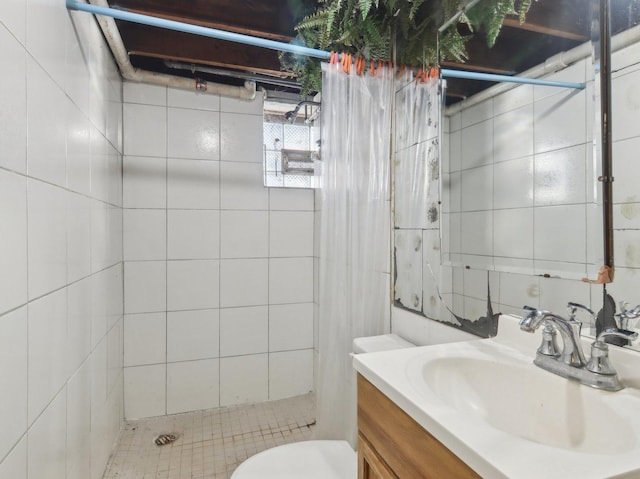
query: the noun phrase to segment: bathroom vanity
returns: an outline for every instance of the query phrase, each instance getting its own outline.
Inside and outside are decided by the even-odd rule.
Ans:
[[[358,479],[403,479],[480,478],[477,474],[407,414],[362,376],[358,375]]]
[[[358,380],[359,479],[471,478],[475,477],[527,479],[564,479],[568,478],[599,479],[614,477],[640,477],[640,360],[637,352],[611,346],[611,363],[615,368],[625,389],[615,392],[594,389],[537,367],[533,362],[541,337],[541,333],[531,334],[521,331],[516,317],[502,315],[497,337],[493,338],[357,355],[353,358]],[[584,339],[583,349],[590,345],[590,340]]]

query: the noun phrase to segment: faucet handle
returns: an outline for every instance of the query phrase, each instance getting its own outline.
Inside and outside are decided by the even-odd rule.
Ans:
[[[623,329],[611,328],[607,328],[600,333],[597,337],[596,342],[602,342],[604,343],[603,339],[608,336],[612,336],[619,337],[625,339],[630,342],[638,338],[638,333],[636,332]]]
[[[557,338],[557,334],[555,329],[550,322],[545,322],[543,327],[542,336],[542,340],[541,344],[538,349],[537,352],[546,356],[556,357],[560,357],[560,350],[559,350],[556,338]]]
[[[629,303],[622,301],[621,300],[619,304],[620,308],[620,312],[615,315],[619,320],[619,324],[621,328],[625,329],[629,328],[629,320],[640,318],[640,304],[631,309],[628,309]]]
[[[619,305],[620,307],[620,311],[622,311],[618,314],[625,315],[635,317],[636,317],[640,316],[640,304],[635,307],[629,310],[630,303],[624,301],[620,301]]]
[[[575,320],[575,316],[578,309],[582,310],[588,313],[591,317],[593,321],[595,321],[596,315],[593,310],[586,306],[578,303],[572,302],[568,302],[567,304],[568,312],[569,310],[570,319]]]
[[[609,375],[615,375],[616,373],[615,369],[610,365],[608,352],[609,352],[608,344],[604,342],[604,337],[611,336],[620,337],[630,342],[631,341],[637,339],[639,333],[613,328],[607,328],[599,334],[596,340],[591,344],[591,356],[586,366],[586,369],[596,374]]]

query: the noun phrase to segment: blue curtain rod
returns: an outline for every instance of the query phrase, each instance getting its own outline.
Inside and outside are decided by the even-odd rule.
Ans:
[[[66,0],[66,6],[68,10],[76,10],[111,17],[117,19],[156,27],[239,43],[302,55],[326,60],[330,59],[330,52],[282,42],[206,27],[149,16],[112,8],[102,7],[90,4],[80,3],[74,0]],[[441,69],[441,77],[458,78],[496,82],[506,82],[578,89],[585,89],[585,83],[563,82],[513,76],[492,74],[448,69]]]

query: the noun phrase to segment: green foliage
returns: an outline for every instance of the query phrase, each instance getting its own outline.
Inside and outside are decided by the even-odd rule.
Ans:
[[[439,44],[440,55],[438,59],[437,28],[455,15],[469,0],[319,0],[319,6],[316,11],[304,17],[296,27],[298,34],[297,41],[309,47],[348,53],[361,56],[368,60],[372,59],[390,61],[395,46],[395,63],[417,66],[435,65],[440,60],[452,59],[463,63],[467,58],[465,43],[471,37],[461,35],[455,25],[450,26],[441,36]],[[506,15],[517,15],[522,23],[533,0],[481,0],[477,5],[459,17],[458,22],[466,24],[472,32],[481,30],[485,32],[488,46],[494,45]],[[320,90],[320,65],[318,59],[296,58],[289,54],[280,54],[282,68],[297,75],[303,84],[304,94]]]
[[[531,4],[531,0],[524,0],[519,2],[518,10],[516,10],[515,0],[494,0],[486,1],[480,2],[466,14],[469,22],[472,26],[483,26],[486,32],[488,46],[491,47],[494,45],[505,18],[508,15],[517,15],[522,23]]]

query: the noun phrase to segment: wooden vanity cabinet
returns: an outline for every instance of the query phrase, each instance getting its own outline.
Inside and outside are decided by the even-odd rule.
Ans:
[[[358,479],[456,479],[479,478],[481,477],[362,376],[358,373],[358,430],[359,434],[358,463]]]

